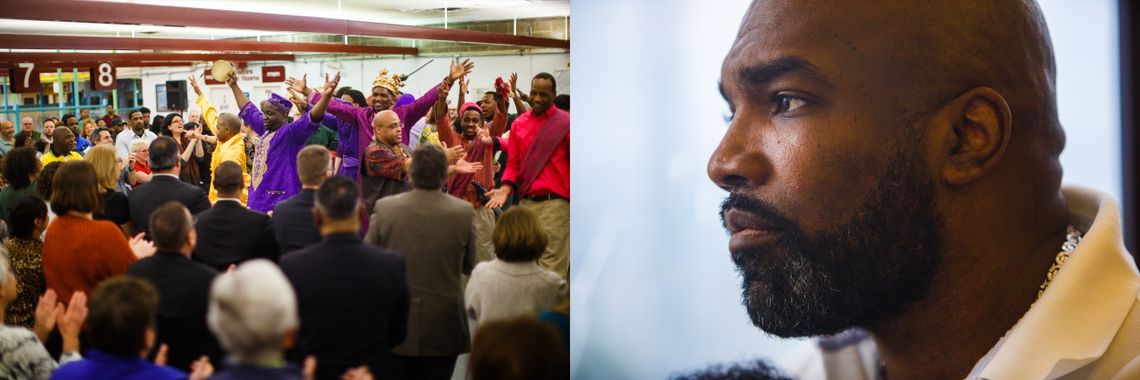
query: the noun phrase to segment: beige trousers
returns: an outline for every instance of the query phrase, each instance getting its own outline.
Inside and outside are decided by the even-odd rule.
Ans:
[[[561,199],[555,199],[539,202],[525,199],[520,202],[520,206],[528,208],[537,213],[548,235],[549,239],[547,250],[539,260],[539,266],[551,270],[568,280],[569,276],[570,258],[569,236],[570,232],[570,208],[569,201]]]
[[[476,263],[493,260],[496,257],[492,240],[492,235],[495,225],[495,218],[494,211],[486,207],[475,207],[474,222],[473,220],[474,227],[476,251]]]

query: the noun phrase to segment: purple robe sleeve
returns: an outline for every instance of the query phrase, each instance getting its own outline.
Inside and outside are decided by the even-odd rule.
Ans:
[[[424,117],[429,111],[432,105],[438,101],[438,90],[439,84],[437,84],[420,97],[410,104],[396,108],[394,111],[400,114],[403,125],[401,133],[402,144],[408,144],[410,139],[410,130],[419,119]]]
[[[367,126],[370,127],[370,123],[372,116],[370,107],[356,107],[334,98],[335,99],[331,99],[326,109],[326,113],[333,116],[338,119],[343,121],[360,123],[368,121],[363,127]],[[310,104],[315,104],[320,101],[322,95],[315,90],[310,97]]]
[[[250,101],[240,110],[239,115],[247,125],[249,125],[254,132],[259,136],[265,133],[264,121],[262,112],[254,105],[254,102]]]
[[[278,132],[285,137],[290,145],[303,147],[307,141],[312,135],[321,125],[321,123],[313,123],[310,117],[310,113],[307,111],[292,123],[285,125]]]

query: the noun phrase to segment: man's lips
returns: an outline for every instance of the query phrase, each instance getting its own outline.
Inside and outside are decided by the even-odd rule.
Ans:
[[[785,232],[785,228],[777,223],[754,214],[737,209],[728,209],[724,215],[725,226],[732,235],[729,244],[730,251],[737,251],[771,244]]]

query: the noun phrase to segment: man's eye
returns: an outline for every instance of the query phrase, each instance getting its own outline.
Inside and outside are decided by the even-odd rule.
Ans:
[[[808,104],[806,100],[792,95],[782,94],[777,94],[774,98],[774,102],[776,105],[776,114],[780,114],[794,111],[799,108]]]

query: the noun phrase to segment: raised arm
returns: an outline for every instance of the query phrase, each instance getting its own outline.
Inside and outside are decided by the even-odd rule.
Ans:
[[[309,116],[312,123],[320,123],[326,111],[336,87],[339,83],[340,77],[340,72],[337,72],[335,76],[329,81],[326,73],[326,83],[322,91],[322,96],[309,112]]]
[[[440,141],[446,145],[451,146],[461,146],[462,144],[461,138],[451,127],[450,117],[448,112],[443,112],[443,114],[436,117],[436,128],[438,135]],[[448,85],[447,87],[445,83],[439,86],[439,91],[441,100],[446,98]]]
[[[240,88],[237,84],[236,80],[236,76],[230,75],[226,83],[230,88],[233,93],[236,102],[239,109],[243,109],[249,102],[248,98],[244,94]]]
[[[188,77],[188,80],[197,95],[196,103],[199,108],[200,114],[200,118],[212,134],[216,135],[216,126],[219,115],[218,111],[207,98],[200,88],[194,76],[192,75]]]
[[[457,105],[457,109],[461,107],[465,104],[466,94],[469,88],[470,80],[465,78],[462,78],[459,80],[460,86],[458,94]]]
[[[511,87],[510,92],[511,96],[514,101],[516,108],[516,113],[521,115],[526,112],[530,109],[529,105],[523,100],[518,89],[517,84],[517,73],[511,73],[510,85]]]

